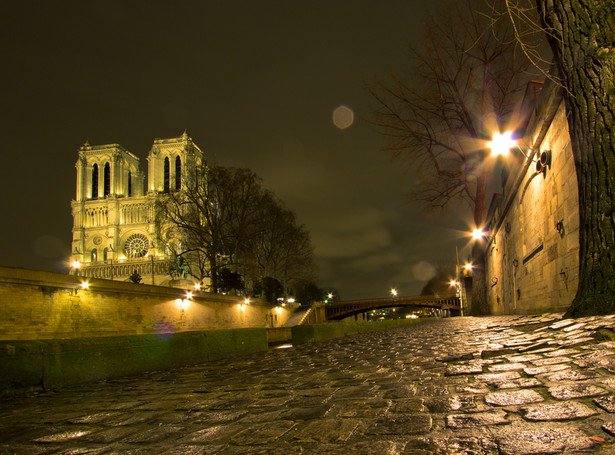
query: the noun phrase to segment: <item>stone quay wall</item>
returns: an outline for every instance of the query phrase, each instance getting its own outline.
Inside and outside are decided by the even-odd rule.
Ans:
[[[492,314],[533,314],[565,311],[573,301],[578,285],[579,241],[579,205],[576,175],[563,99],[557,87],[547,84],[543,90],[542,97],[530,121],[529,134],[537,157],[544,152],[550,153],[550,163],[544,172],[537,172],[535,162],[525,169],[517,164],[517,171],[512,173],[508,181],[502,198],[492,215],[491,226],[492,234],[486,250],[487,296]]]
[[[194,291],[191,299],[186,299],[187,289],[156,286],[90,278],[87,290],[81,287],[82,278],[76,276],[6,267],[0,267],[0,340],[29,340],[79,338],[137,335],[167,335],[176,333],[227,329],[281,327],[291,314],[286,308],[273,306],[266,302],[254,298],[246,305],[243,297],[221,295]]]
[[[216,330],[157,335],[138,335],[42,340],[26,340],[0,341],[0,396],[32,391],[43,391],[77,384],[142,374],[149,371],[165,370],[268,349],[266,328],[246,328],[242,329]]]
[[[5,267],[0,268],[0,395],[32,390],[43,390],[91,381],[143,373],[147,371],[167,369],[225,357],[268,349],[268,330],[275,331],[289,318],[290,310],[253,299],[248,305],[242,297],[196,292],[187,300],[187,289],[146,285],[90,278],[87,290],[81,287],[83,277]]]

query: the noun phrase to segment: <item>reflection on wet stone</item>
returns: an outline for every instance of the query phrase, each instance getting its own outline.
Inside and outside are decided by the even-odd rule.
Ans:
[[[458,414],[448,415],[446,418],[446,426],[450,428],[469,428],[488,425],[499,425],[509,423],[506,417],[506,412],[499,410],[494,411],[463,414]]]
[[[518,379],[514,379],[510,381],[503,382],[495,384],[498,389],[526,388],[542,386],[544,384],[537,379],[533,378],[520,378]]]
[[[359,421],[355,419],[325,419],[310,422],[304,429],[293,434],[293,439],[302,442],[330,443],[343,441],[347,440],[359,425]]]
[[[366,431],[367,434],[378,434],[399,435],[404,434],[413,435],[425,433],[431,429],[432,423],[432,417],[428,414],[389,414],[383,418],[379,420]]]
[[[295,423],[291,421],[275,421],[273,422],[266,422],[255,425],[234,435],[230,439],[233,444],[240,445],[257,445],[270,443],[282,436],[295,426]]]
[[[574,398],[592,397],[607,394],[608,392],[602,388],[589,384],[572,384],[570,385],[566,385],[550,387],[548,390],[553,397],[559,400],[564,400]]]
[[[597,414],[597,412],[585,405],[581,403],[573,401],[567,401],[565,402],[560,402],[548,403],[537,406],[530,406],[523,409],[523,417],[528,420],[539,421],[552,421],[578,419],[585,418]]]
[[[563,324],[561,328],[585,324],[566,332],[555,327],[562,315],[440,319],[388,331],[364,333],[325,342],[216,361],[165,372],[150,372],[139,378],[125,378],[32,397],[19,401],[4,400],[0,405],[0,454],[75,453],[247,454],[280,455],[309,454],[490,455],[548,453],[610,453],[615,424],[615,342],[584,341],[595,329],[615,330],[615,318],[591,318]],[[547,342],[549,347],[522,351]]]
[[[448,437],[444,438],[419,438],[408,441],[403,455],[465,455],[469,454],[474,455],[498,455],[497,445],[492,441],[486,438],[468,437]]]
[[[497,437],[498,445],[502,455],[554,454],[570,453],[576,450],[587,449],[595,443],[590,439],[581,431],[576,429],[558,428],[542,428],[529,429],[524,431],[516,431],[512,429],[504,436]]]
[[[615,413],[615,396],[611,395],[613,396],[606,397],[602,397],[594,399],[595,404],[599,406],[601,408],[609,412],[610,413]]]
[[[532,390],[519,390],[515,391],[496,392],[487,394],[484,400],[489,404],[500,406],[520,405],[544,401],[544,398],[538,393]]]

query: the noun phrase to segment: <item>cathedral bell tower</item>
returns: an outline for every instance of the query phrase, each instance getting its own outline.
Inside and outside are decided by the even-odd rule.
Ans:
[[[155,203],[159,194],[182,190],[187,172],[203,161],[203,153],[185,132],[181,137],[155,140],[148,157],[148,182],[146,187],[138,158],[118,144],[93,146],[86,142],[80,149],[77,162],[76,197],[71,203],[73,219],[73,237],[70,262],[74,263],[80,275],[101,278],[127,280],[135,271],[140,274],[145,284],[160,284],[169,278],[170,254],[156,244]]]

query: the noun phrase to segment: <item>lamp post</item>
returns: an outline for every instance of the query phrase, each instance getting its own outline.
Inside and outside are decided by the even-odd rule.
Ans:
[[[76,276],[78,275],[78,271],[81,266],[81,263],[78,261],[76,260],[71,263],[71,267],[73,270],[74,275]]]
[[[485,163],[479,163],[476,169],[476,187],[474,209],[474,230],[469,234],[472,240],[472,261],[473,265],[472,280],[464,280],[466,294],[472,296],[467,307],[469,314],[474,315],[488,314],[490,310],[486,298],[486,289],[485,250],[483,242],[487,235],[484,231],[486,219],[487,179],[487,173]],[[480,162],[486,159],[486,153],[495,158],[499,156],[506,157],[517,144],[511,132],[500,133],[496,131],[490,141],[485,141],[485,148],[477,155]]]

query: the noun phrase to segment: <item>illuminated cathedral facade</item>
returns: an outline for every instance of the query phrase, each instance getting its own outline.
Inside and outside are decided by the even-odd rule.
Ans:
[[[168,283],[170,266],[173,259],[172,253],[157,238],[155,219],[155,203],[160,195],[173,191],[183,191],[186,173],[205,162],[204,154],[185,132],[182,136],[168,139],[155,139],[147,158],[147,182],[141,169],[139,159],[121,146],[116,144],[93,146],[87,143],[80,148],[76,168],[77,172],[76,197],[71,203],[73,220],[73,236],[70,261],[75,272],[82,276],[126,281],[135,271],[142,277],[142,283],[158,285]]]

